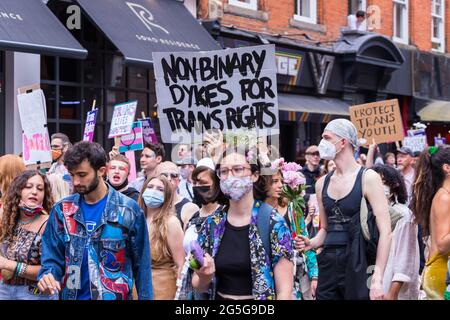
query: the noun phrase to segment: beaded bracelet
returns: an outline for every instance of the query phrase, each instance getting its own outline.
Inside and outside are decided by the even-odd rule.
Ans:
[[[21,262],[17,262],[16,265],[16,267],[14,271],[14,275],[13,275],[14,277],[18,276],[19,273],[22,267],[22,263]]]
[[[22,267],[18,274],[19,277],[23,277],[24,276],[28,266],[26,263],[22,263]]]

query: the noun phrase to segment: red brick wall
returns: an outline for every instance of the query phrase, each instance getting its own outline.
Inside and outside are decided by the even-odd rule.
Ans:
[[[225,12],[221,24],[225,26],[233,25],[238,28],[256,32],[275,34],[282,34],[288,36],[292,34],[307,33],[310,37],[317,41],[332,41],[339,38],[341,28],[347,25],[348,5],[348,0],[318,0],[317,9],[318,24],[326,27],[326,33],[291,27],[289,22],[293,16],[295,8],[294,4],[294,0],[260,0],[258,9],[268,13],[269,19],[266,21],[239,16]],[[432,46],[431,41],[431,0],[409,0],[409,44],[415,46],[420,50],[427,51],[431,50]],[[392,38],[393,32],[393,0],[367,0],[367,5],[378,5],[381,11],[381,28],[374,31]],[[446,14],[445,28],[446,36],[446,52],[450,52],[450,0],[445,0],[446,6],[445,10]],[[201,13],[201,18],[207,18],[204,8],[207,7],[208,0],[199,0],[199,7],[202,8]],[[304,37],[293,35],[290,38],[304,40]],[[222,0],[223,4],[228,3],[228,0]]]

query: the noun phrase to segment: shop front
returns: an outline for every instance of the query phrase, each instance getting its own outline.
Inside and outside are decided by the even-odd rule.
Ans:
[[[334,42],[325,44],[296,41],[279,36],[257,34],[235,28],[225,27],[215,21],[207,24],[207,30],[226,48],[274,43],[276,47],[277,76],[280,128],[281,154],[288,160],[302,160],[301,155],[308,146],[319,143],[323,129],[329,121],[340,117],[349,118],[349,106],[370,102],[398,98],[401,102],[408,102],[411,95],[411,71],[409,53],[405,59],[404,53],[388,38],[372,33],[352,31],[343,32],[341,38]]]
[[[88,50],[89,54],[85,61],[44,56],[41,60],[41,69],[42,73],[41,84],[45,92],[47,100],[49,132],[66,132],[72,141],[81,141],[87,111],[91,109],[94,98],[99,109],[93,141],[99,142],[108,150],[112,147],[113,141],[108,136],[114,105],[125,101],[138,100],[138,108],[135,117],[140,118],[142,112],[152,117],[157,134],[160,130],[157,118],[156,108],[155,83],[152,65],[152,52],[165,51],[192,51],[221,49],[216,42],[197,21],[181,2],[173,0],[157,0],[153,1],[139,0],[130,1],[80,0],[73,2],[50,0],[47,4],[54,14],[62,22],[68,19],[67,8],[75,4],[81,8],[80,28],[72,31],[72,35]]]
[[[87,55],[87,51],[80,45],[57,19],[42,1],[10,0],[1,0],[0,5],[0,117],[0,154],[7,153],[20,153],[22,144],[22,134],[16,96],[18,88],[40,83],[40,54],[64,57],[72,59],[84,59]]]

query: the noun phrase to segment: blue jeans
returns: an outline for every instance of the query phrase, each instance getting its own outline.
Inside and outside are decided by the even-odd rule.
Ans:
[[[35,289],[27,285],[11,285],[5,284],[0,282],[0,300],[58,300],[58,295],[56,294],[51,296],[49,295],[41,294],[37,288]],[[36,294],[32,292],[38,292]]]

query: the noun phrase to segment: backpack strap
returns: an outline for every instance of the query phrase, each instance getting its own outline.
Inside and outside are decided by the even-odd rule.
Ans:
[[[260,206],[257,218],[257,228],[265,250],[269,258],[271,262],[272,260],[270,237],[270,219],[273,208],[269,205],[264,202],[260,202]]]

